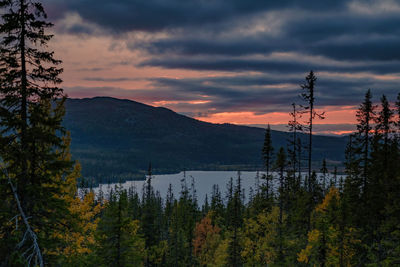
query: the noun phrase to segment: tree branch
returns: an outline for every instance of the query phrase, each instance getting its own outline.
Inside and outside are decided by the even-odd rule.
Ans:
[[[30,254],[26,260],[28,261],[28,266],[29,266],[32,259],[33,258],[35,258],[35,263],[38,263],[40,267],[44,267],[43,260],[43,259],[39,244],[38,243],[38,239],[36,234],[32,229],[32,228],[29,223],[28,219],[24,212],[19,199],[16,189],[7,173],[5,173],[8,179],[8,182],[12,190],[15,200],[17,204],[18,210],[23,221],[26,227],[26,231],[22,240],[17,246],[17,248],[21,248],[26,241],[29,235],[33,243],[32,247],[29,248],[26,252],[27,252],[32,249],[32,253]],[[3,172],[5,172],[4,169],[3,167]]]

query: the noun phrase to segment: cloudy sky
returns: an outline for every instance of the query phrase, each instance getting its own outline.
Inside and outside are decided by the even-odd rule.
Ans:
[[[272,1],[258,0],[45,0],[45,7],[51,21],[55,23],[55,37],[50,45],[64,62],[64,87],[68,95],[75,98],[99,96],[108,96],[130,99],[156,106],[164,106],[186,115],[210,122],[260,125],[269,123],[278,128],[287,122],[292,101],[301,104],[299,96],[305,75],[312,69],[317,75],[316,104],[319,109],[326,111],[327,117],[318,128],[320,132],[350,132],[356,109],[367,89],[371,88],[376,102],[383,93],[392,101],[400,90],[400,1],[391,0],[369,1],[330,0],[322,1],[288,0]]]

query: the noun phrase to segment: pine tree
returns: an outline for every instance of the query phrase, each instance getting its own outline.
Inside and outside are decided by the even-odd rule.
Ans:
[[[62,157],[69,146],[64,140],[66,132],[61,124],[64,113],[64,98],[62,89],[57,86],[62,82],[58,75],[63,71],[57,66],[62,62],[54,58],[53,52],[47,50],[47,43],[53,37],[45,32],[53,25],[46,21],[46,14],[40,2],[21,0],[5,0],[0,2],[0,6],[3,10],[0,31],[2,38],[0,50],[0,129],[0,157],[3,164],[2,171],[8,174],[1,177],[1,183],[4,189],[3,199],[7,201],[6,212],[1,220],[8,218],[7,221],[16,215],[16,202],[7,183],[8,177],[16,189],[16,194],[32,228],[37,234],[40,250],[44,253],[43,264],[53,264],[58,256],[56,252],[62,245],[62,239],[58,233],[73,225],[64,225],[60,222],[67,220],[70,215],[67,200],[62,197],[65,184],[65,176],[72,171],[72,163],[69,158]],[[2,240],[10,245],[5,250],[1,249],[1,254],[5,253],[6,263],[12,265],[12,258],[21,258],[21,254],[32,255],[29,251],[31,240],[23,238],[25,231],[24,224],[14,231],[15,227],[1,221],[0,232],[8,232],[7,238]],[[16,251],[16,242],[23,241]],[[33,260],[37,260],[36,255]]]

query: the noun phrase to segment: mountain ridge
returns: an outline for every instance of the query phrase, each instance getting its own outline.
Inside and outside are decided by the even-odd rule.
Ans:
[[[265,129],[255,127],[229,124],[215,124],[198,120],[175,112],[167,108],[150,106],[133,100],[108,97],[95,97],[93,98],[68,98],[66,102],[66,114],[63,125],[71,132],[71,151],[73,158],[81,163],[83,176],[93,178],[97,180],[133,179],[143,177],[150,161],[156,173],[178,172],[184,169],[211,170],[229,170],[262,169],[261,149],[264,137]],[[314,159],[317,163],[324,158],[339,165],[343,160],[344,150],[347,138],[342,137],[314,136]],[[281,146],[286,147],[286,140],[290,137],[288,132],[272,131],[272,140],[276,149]],[[302,134],[302,139],[306,140],[306,136]]]

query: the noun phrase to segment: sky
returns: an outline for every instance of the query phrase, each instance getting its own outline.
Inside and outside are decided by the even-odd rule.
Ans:
[[[311,69],[316,73],[316,108],[326,112],[326,120],[317,121],[317,132],[340,134],[354,130],[355,112],[367,89],[371,89],[376,103],[383,93],[393,102],[400,89],[400,1],[390,0],[370,1],[328,0],[324,1],[286,0],[275,1],[255,0],[45,0],[44,5],[50,19],[54,24],[54,37],[50,44],[57,57],[63,60],[63,86],[69,97],[76,98],[106,96],[129,99],[156,106],[163,106],[183,114],[205,121],[217,123],[229,123],[264,126],[268,123],[274,128],[284,130],[289,117],[292,103],[304,104],[299,96],[304,78]]]

